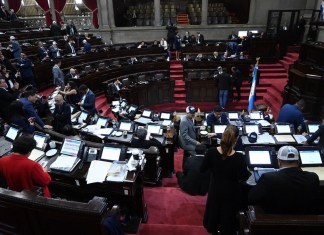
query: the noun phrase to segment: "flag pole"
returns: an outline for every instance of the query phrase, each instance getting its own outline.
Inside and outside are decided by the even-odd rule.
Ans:
[[[256,63],[252,72],[252,80],[250,92],[248,106],[248,111],[250,112],[252,111],[254,107],[255,95],[256,84],[257,78],[258,69],[258,65],[260,58],[259,56],[257,59],[256,57]]]

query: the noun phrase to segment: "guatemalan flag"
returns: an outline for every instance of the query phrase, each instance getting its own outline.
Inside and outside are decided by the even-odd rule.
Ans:
[[[252,111],[254,107],[255,93],[257,77],[258,67],[258,62],[260,58],[257,58],[257,63],[256,63],[252,72],[252,80],[250,93],[249,98],[248,111],[250,112]]]

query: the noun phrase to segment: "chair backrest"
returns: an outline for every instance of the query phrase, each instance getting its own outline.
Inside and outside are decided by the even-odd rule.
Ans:
[[[190,79],[197,79],[197,72],[193,72],[195,71],[191,72],[188,72],[188,74],[187,78]]]

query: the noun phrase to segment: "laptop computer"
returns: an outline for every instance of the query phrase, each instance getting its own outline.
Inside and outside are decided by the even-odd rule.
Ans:
[[[34,133],[33,137],[36,142],[36,147],[33,149],[28,158],[31,160],[35,161],[39,161],[41,158],[45,156],[45,151],[49,137],[44,133],[38,132],[34,132]]]
[[[125,159],[125,148],[120,146],[104,145],[101,150],[100,160],[113,162],[114,161],[124,161]]]
[[[318,123],[314,124],[316,123],[311,123],[313,124],[306,124],[307,132],[310,136],[311,135],[315,133],[319,128],[320,124]]]
[[[97,120],[96,125],[99,125],[100,127],[104,127],[106,128],[108,126],[109,122],[110,119],[106,117],[99,116]]]
[[[17,137],[20,136],[21,132],[21,129],[19,127],[15,126],[10,126],[5,136],[5,139],[10,142],[14,142]]]
[[[228,125],[214,125],[214,133],[217,134],[223,134],[227,126]]]
[[[298,152],[299,151],[301,166],[304,167],[305,167],[324,166],[323,161],[323,157],[322,157],[320,149],[312,147],[297,147]]]
[[[275,125],[276,133],[279,134],[293,134],[292,128],[291,128],[290,124],[277,124]]]
[[[259,111],[253,111],[255,112],[250,112],[249,115],[251,120],[257,120],[264,119],[263,112]]]
[[[129,121],[121,121],[119,124],[119,131],[125,131],[130,132],[130,133],[134,131],[134,123]]]
[[[55,170],[67,172],[72,172],[81,160],[81,158],[84,148],[84,142],[80,140],[77,140],[65,138],[62,146],[60,152],[60,154],[54,162],[50,165],[50,170]]]
[[[158,136],[162,136],[163,134],[163,128],[162,130],[161,125],[152,124],[148,124],[147,127],[147,132],[151,134],[152,136],[154,135]]]
[[[270,147],[262,146],[259,147],[253,146],[251,147],[247,147],[245,150],[245,154],[247,162],[247,164],[250,169],[259,168],[275,168],[277,167],[276,156],[274,148]]]
[[[261,134],[262,132],[260,126],[261,125],[255,124],[245,124],[243,130],[244,130],[244,134],[248,135],[249,134],[253,132],[258,133],[256,134]]]

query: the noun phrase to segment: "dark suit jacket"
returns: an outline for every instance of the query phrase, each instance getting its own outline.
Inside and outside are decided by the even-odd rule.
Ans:
[[[33,134],[33,133],[35,129],[33,125],[30,125],[29,121],[24,116],[20,116],[17,115],[13,116],[12,116],[10,120],[10,123],[20,127],[21,129],[22,127],[23,132],[27,132],[28,133]]]
[[[119,95],[119,91],[114,83],[112,83],[111,86],[111,91],[113,95]],[[123,86],[122,85],[118,85],[118,86],[120,90]]]
[[[66,27],[66,31],[68,35],[73,36],[78,34],[78,32],[75,26],[75,25],[70,24],[72,25],[67,25]],[[71,30],[73,27],[73,31]]]
[[[76,53],[76,49],[74,45],[69,45],[71,44],[67,43],[66,42],[65,47],[64,53],[67,54],[72,54],[73,52],[71,46],[74,48],[74,53]]]
[[[96,97],[95,99],[95,94],[89,89],[87,93],[83,104],[82,107],[91,114],[95,114],[96,110],[95,103]]]
[[[296,167],[294,168],[287,168],[281,169],[277,172],[266,173],[261,176],[256,186],[251,189],[249,193],[249,202],[253,204],[260,205],[267,213],[286,214],[303,214],[316,213],[318,192],[319,192],[319,177],[314,173],[303,171],[300,168]]]
[[[43,128],[45,124],[43,122],[39,116],[38,115],[34,108],[33,103],[26,98],[22,98],[19,100],[23,105],[23,107],[25,111],[26,116],[27,120],[29,117],[35,117],[35,122]]]
[[[148,149],[149,148],[152,146],[158,147],[161,152],[162,145],[158,140],[154,138],[150,140],[141,140],[135,137],[133,137],[131,143],[131,147],[138,148]]]
[[[28,58],[22,59],[22,58],[18,60],[18,64],[20,68],[21,74],[23,78],[29,78],[34,77],[33,69],[31,60]]]
[[[13,93],[9,93],[9,91],[2,88],[0,88],[0,116],[2,116],[7,122],[8,120],[8,110],[10,103],[18,98],[19,94],[18,90]]]
[[[177,173],[178,183],[181,189],[191,195],[205,195],[208,191],[209,184],[210,180],[210,171],[202,172],[200,172],[200,168],[205,157],[201,156],[190,156],[186,161],[184,166],[184,170],[182,174]]]
[[[199,37],[198,35],[196,39],[197,43],[197,44],[205,44],[204,37],[201,33]],[[199,40],[199,43],[198,42]]]
[[[86,53],[90,53],[91,51],[91,44],[87,43],[84,44],[83,52]]]
[[[37,51],[38,53],[38,58],[41,60],[47,56],[48,54],[47,49],[43,47],[39,47]]]
[[[68,124],[72,125],[71,124],[71,112],[70,105],[64,102],[61,106],[57,105],[55,105],[55,109],[53,113],[54,120],[53,121],[53,129],[56,131],[61,133],[64,126]]]

